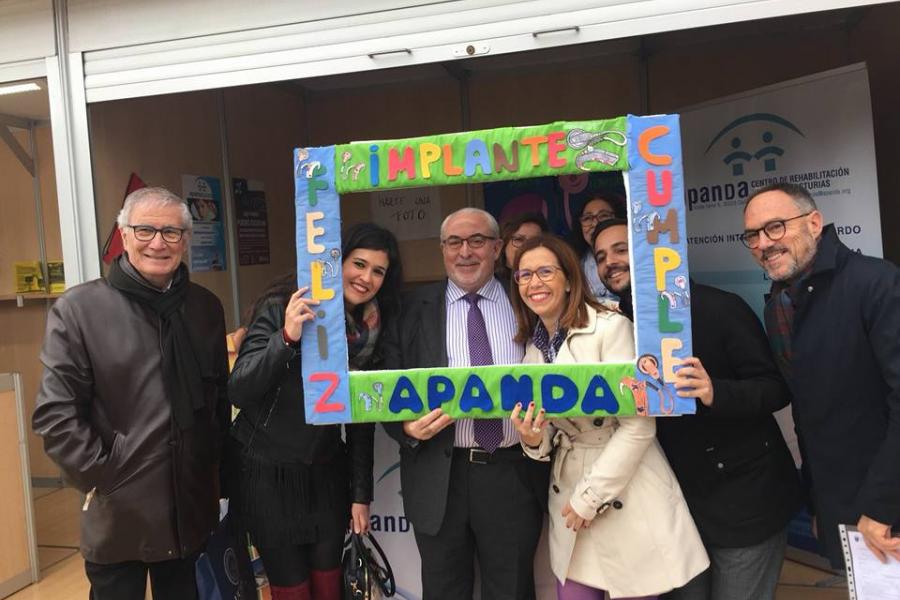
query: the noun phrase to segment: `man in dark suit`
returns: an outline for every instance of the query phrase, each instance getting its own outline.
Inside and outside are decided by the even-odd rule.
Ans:
[[[680,396],[697,398],[697,415],[657,419],[657,436],[679,481],[710,558],[711,568],[687,584],[665,596],[671,600],[773,600],[786,546],[786,524],[801,506],[800,483],[795,466],[772,413],[788,404],[791,396],[776,366],[761,325],[749,307],[737,296],[712,287],[691,283],[689,297],[675,300],[690,303],[694,357],[687,358],[677,372],[676,383]],[[599,276],[606,286],[622,298],[630,299],[631,289],[626,220],[610,220],[597,225],[593,241]],[[622,312],[630,313],[629,303]]]
[[[888,261],[858,254],[840,242],[834,226],[825,222],[808,190],[797,184],[774,184],[756,191],[745,204],[743,241],[773,283],[764,310],[767,331],[776,359],[793,393],[792,409],[803,453],[805,479],[809,482],[819,539],[834,568],[843,565],[838,524],[856,525],[871,552],[882,561],[900,560],[900,394],[900,269]]]
[[[482,583],[481,598],[493,600],[529,600],[535,597],[532,565],[542,523],[542,506],[546,504],[548,466],[523,456],[517,434],[509,419],[453,420],[438,408],[415,421],[385,424],[385,429],[400,445],[402,490],[405,514],[412,524],[422,561],[423,594],[426,600],[464,600],[473,596],[475,556],[479,563]],[[466,207],[449,215],[441,226],[441,248],[448,280],[416,289],[404,299],[403,314],[384,340],[385,367],[391,369],[521,363],[523,348],[513,340],[517,325],[506,291],[492,271],[501,248],[497,223],[488,212]]]

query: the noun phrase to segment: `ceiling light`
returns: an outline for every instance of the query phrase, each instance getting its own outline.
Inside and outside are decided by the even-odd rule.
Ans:
[[[0,86],[0,95],[6,95],[24,92],[36,91],[40,91],[41,87],[37,83],[29,82],[30,83],[17,84],[2,86]]]

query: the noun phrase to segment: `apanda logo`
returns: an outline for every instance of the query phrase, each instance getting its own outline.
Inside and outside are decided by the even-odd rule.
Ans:
[[[783,136],[792,132],[805,137],[798,127],[783,117],[769,113],[753,113],[735,119],[716,134],[704,152],[706,155],[723,138],[729,137],[728,146],[724,151],[723,162],[730,167],[732,176],[737,177],[745,175],[745,169],[756,162],[762,162],[764,173],[770,173],[777,170],[777,159],[784,155],[784,149],[777,144]]]

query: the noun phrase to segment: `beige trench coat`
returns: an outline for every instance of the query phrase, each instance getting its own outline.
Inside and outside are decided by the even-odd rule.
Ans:
[[[677,481],[655,438],[655,419],[647,417],[599,418],[582,417],[552,420],[545,429],[543,441],[538,448],[524,447],[526,454],[537,460],[553,460],[549,499],[551,568],[559,580],[569,579],[610,592],[610,598],[655,595],[682,586],[709,566],[708,558]],[[589,320],[584,328],[571,330],[556,357],[555,363],[626,361],[634,360],[633,326],[630,321],[618,313],[596,311],[588,306]],[[589,527],[576,533],[566,527],[561,512],[568,501],[580,516],[593,519]],[[526,363],[543,363],[541,351],[529,343],[524,359]]]

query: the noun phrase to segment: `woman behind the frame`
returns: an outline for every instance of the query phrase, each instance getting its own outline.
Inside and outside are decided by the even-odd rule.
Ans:
[[[229,381],[229,399],[240,410],[230,433],[228,480],[231,512],[241,531],[247,531],[260,554],[269,580],[273,600],[340,600],[342,587],[340,561],[348,521],[355,532],[366,533],[369,527],[369,506],[373,493],[373,424],[345,425],[346,443],[342,441],[340,426],[313,426],[306,423],[300,370],[301,366],[299,343],[304,323],[314,320],[317,302],[309,297],[307,286],[298,289],[295,272],[276,279],[254,304],[253,317]],[[368,369],[378,364],[379,332],[398,312],[402,270],[396,239],[389,231],[365,222],[349,229],[342,238],[343,290],[350,369]]]

